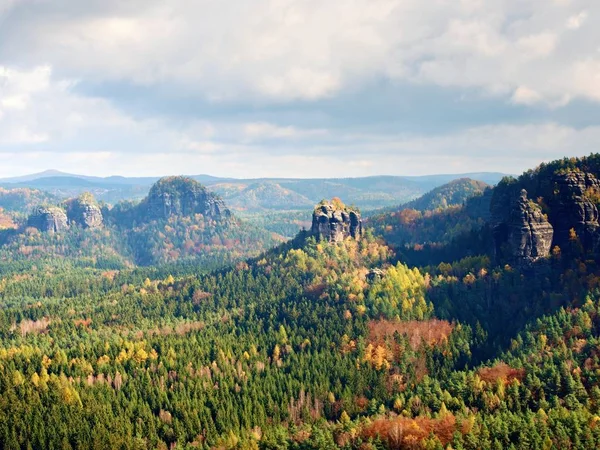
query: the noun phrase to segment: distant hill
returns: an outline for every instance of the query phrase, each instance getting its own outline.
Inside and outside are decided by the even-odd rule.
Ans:
[[[45,171],[21,176],[13,177],[9,177],[0,179],[0,183],[21,183],[40,179],[50,177],[60,177],[64,176],[73,177],[79,177],[76,175],[70,174],[56,170],[47,170]]]
[[[457,179],[467,178],[475,180],[478,180],[490,185],[496,185],[506,174],[495,172],[472,172],[474,173],[454,174],[439,174],[411,177],[405,177],[425,187],[429,190]]]
[[[21,213],[29,213],[34,206],[46,203],[55,203],[59,201],[59,197],[44,191],[35,189],[20,187],[9,188],[11,189],[0,188],[0,208],[8,212]]]
[[[413,200],[428,191],[455,179],[467,177],[480,180],[489,184],[496,184],[504,175],[497,173],[480,173],[476,174],[412,176],[377,176],[354,178],[308,179],[274,178],[246,179],[221,178],[203,174],[189,177],[203,184],[226,200],[232,209],[249,212],[270,210],[275,211],[304,209],[326,198],[340,197],[350,204],[354,204],[364,210],[393,206]],[[92,192],[98,200],[114,204],[121,200],[141,200],[148,192],[152,184],[158,181],[159,177],[97,177],[72,174],[52,170],[19,177],[0,179],[0,185],[8,188],[17,186],[44,190],[63,198],[74,197],[86,191]]]
[[[375,233],[383,237],[387,242],[403,252],[403,258],[415,264],[422,263],[420,252],[411,252],[415,248],[420,248],[424,245],[430,245],[437,248],[442,248],[460,236],[469,240],[468,232],[477,231],[477,237],[481,236],[479,232],[489,218],[492,193],[491,187],[483,182],[462,177],[434,189],[415,200],[393,209],[389,208],[368,218],[368,223]],[[466,247],[476,252],[487,245],[487,236],[481,238],[481,243],[476,238]],[[440,257],[447,256],[443,253]]]
[[[82,178],[76,176],[72,176],[68,175],[50,175],[28,180],[22,180],[12,181],[0,180],[0,185],[7,189],[24,188],[44,191],[53,196],[64,199],[75,197],[84,192],[91,192],[99,200],[111,203],[116,203],[121,200],[128,199],[141,199],[148,193],[151,183],[145,180],[140,184],[133,184],[116,181],[113,177],[104,179],[97,180]]]
[[[402,209],[413,209],[421,211],[426,211],[430,210],[443,209],[453,206],[457,206],[461,205],[469,198],[482,193],[489,185],[484,182],[467,178],[459,178],[434,189],[415,200],[402,205]]]
[[[41,201],[17,230],[12,224],[9,217],[2,221],[5,231],[0,233],[0,256],[4,251],[13,254],[12,258],[26,261],[45,260],[61,257],[85,266],[91,265],[98,268],[120,268],[133,265],[145,265],[186,261],[195,261],[198,266],[218,267],[229,264],[239,259],[257,255],[283,240],[272,233],[241,220],[234,216],[218,196],[193,179],[184,177],[167,177],[156,182],[141,202],[122,202],[111,208],[106,204],[100,209],[91,194],[45,206],[52,197],[33,197]],[[37,181],[56,183],[56,179],[74,180],[68,177],[45,177]],[[21,188],[16,191],[39,193]],[[94,183],[83,179],[81,185]]]
[[[43,179],[46,178],[74,178],[87,181],[99,183],[136,185],[139,184],[151,184],[157,181],[161,177],[131,177],[115,176],[103,177],[82,175],[69,173],[56,170],[47,170],[42,172],[20,176],[4,178],[0,179],[0,183],[25,183]]]
[[[270,210],[305,209],[314,205],[314,202],[305,196],[274,182],[258,182],[250,185],[244,189],[231,192],[228,197],[230,198],[229,203],[234,209],[254,211],[255,210]]]

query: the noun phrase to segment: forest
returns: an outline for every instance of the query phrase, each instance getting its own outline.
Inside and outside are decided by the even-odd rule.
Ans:
[[[395,210],[379,211],[364,220],[364,234],[332,242],[310,231],[302,215],[291,216],[288,225],[303,224],[292,240],[283,239],[293,230],[248,224],[203,187],[178,177],[154,186],[145,200],[111,205],[99,203],[103,226],[87,226],[49,193],[6,193],[0,243],[0,448],[13,449],[63,448],[187,449],[600,449],[600,224],[600,154],[545,163],[517,178],[505,178],[494,187],[462,179]],[[33,201],[64,208],[69,227],[52,231],[38,229],[25,219]],[[348,209],[338,198],[333,200],[341,212]]]

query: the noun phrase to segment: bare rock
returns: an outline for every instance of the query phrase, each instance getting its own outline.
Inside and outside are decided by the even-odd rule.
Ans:
[[[67,216],[64,210],[58,207],[52,206],[40,206],[35,209],[33,213],[29,216],[27,224],[28,226],[36,228],[43,232],[60,232],[68,229],[68,223]]]
[[[518,265],[527,265],[548,256],[552,246],[554,230],[548,219],[542,212],[539,206],[527,198],[527,193],[524,189],[516,195],[508,191],[505,195],[514,197],[509,199],[503,197],[501,204],[509,203],[508,209],[502,209],[493,204],[492,208],[493,218],[493,227],[496,257],[499,260],[507,260]]]
[[[359,212],[354,210],[350,210],[340,203],[326,202],[325,201],[318,204],[313,213],[311,232],[320,240],[327,240],[331,242],[339,242],[348,237],[358,240],[361,238],[363,233],[361,216]]]
[[[154,184],[144,202],[145,212],[150,219],[162,219],[174,216],[190,216],[196,214],[201,214],[205,217],[215,220],[221,220],[230,218],[231,214],[223,201],[215,194],[209,191],[195,180],[185,177],[166,177]]]
[[[569,238],[570,230],[574,229],[585,248],[592,248],[598,239],[599,227],[599,215],[597,206],[589,199],[589,193],[600,193],[600,183],[593,174],[575,171],[555,175],[553,182],[554,195],[550,204],[554,226],[556,230],[556,243],[560,246],[565,245]]]
[[[371,283],[378,281],[384,278],[385,276],[385,271],[379,268],[375,268],[370,270],[369,271],[366,275],[366,280]]]
[[[84,194],[78,198],[70,200],[66,202],[68,220],[80,225],[85,228],[97,228],[103,226],[103,219],[102,212],[91,194]]]

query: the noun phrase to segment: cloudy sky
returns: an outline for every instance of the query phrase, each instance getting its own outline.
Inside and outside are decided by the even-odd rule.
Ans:
[[[18,175],[51,168],[85,174],[157,175],[181,173],[243,177],[260,176],[355,176],[381,174],[457,173],[482,170],[516,173],[546,160],[600,151],[600,0],[55,0],[0,0],[0,176]]]

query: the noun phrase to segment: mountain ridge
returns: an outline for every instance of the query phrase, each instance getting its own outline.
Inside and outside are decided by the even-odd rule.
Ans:
[[[399,178],[427,182],[439,182],[442,184],[451,180],[461,178],[468,178],[477,179],[486,182],[485,178],[490,178],[499,181],[502,177],[512,175],[499,172],[486,172],[448,173],[438,174],[416,175],[372,175],[360,177],[333,177],[329,178],[313,177],[268,177],[244,178],[215,176],[207,174],[189,174],[184,176],[196,179],[200,178],[224,181],[252,181],[256,182],[265,181],[301,181],[324,180],[355,180],[379,178]],[[19,183],[43,178],[56,177],[70,177],[82,179],[90,181],[113,180],[123,180],[133,184],[140,181],[153,183],[164,177],[170,175],[150,176],[138,176],[110,175],[106,177],[71,173],[53,169],[50,169],[39,172],[11,177],[4,177],[0,178],[0,183]]]
[[[505,174],[492,172],[468,174],[443,174],[419,176],[394,176],[388,175],[360,177],[316,178],[254,178],[244,179],[217,177],[201,174],[188,177],[200,182],[223,197],[233,209],[250,213],[268,211],[301,210],[326,198],[340,197],[350,204],[354,204],[364,210],[369,210],[392,206],[409,201],[446,182],[469,175],[489,184],[494,184],[500,181]],[[98,177],[71,174],[52,170],[26,176],[0,179],[0,185],[6,188],[25,187],[44,190],[63,198],[74,197],[86,191],[93,193],[98,200],[113,204],[123,200],[141,200],[160,177],[124,177],[120,176]]]

